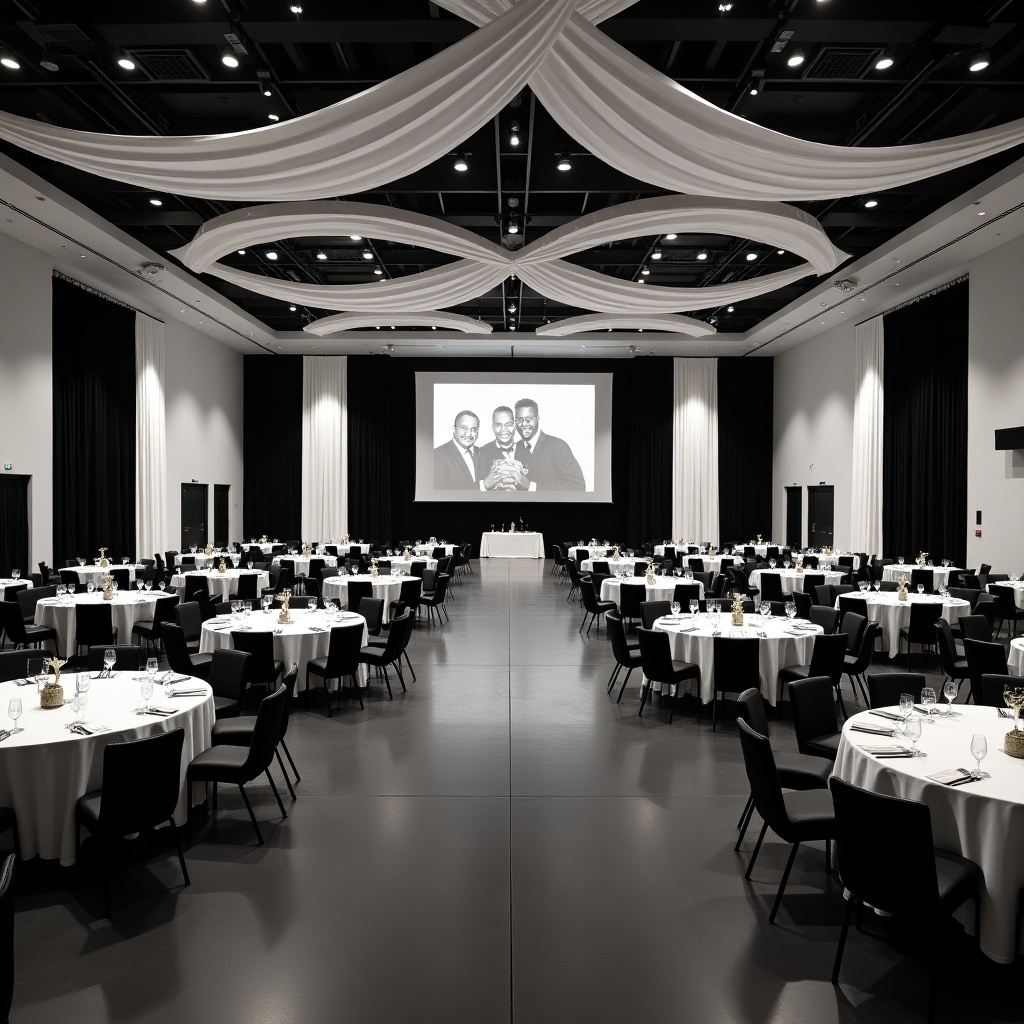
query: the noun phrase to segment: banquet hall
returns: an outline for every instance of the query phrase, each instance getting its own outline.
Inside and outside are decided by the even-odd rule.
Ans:
[[[295,770],[273,763],[281,804],[261,773],[247,788],[263,843],[257,844],[242,798],[222,785],[217,809],[182,782],[178,821],[189,885],[167,828],[125,842],[108,869],[112,913],[105,917],[98,842],[34,842],[26,819],[13,884],[13,1021],[323,1020],[575,1021],[580,1020],[902,1021],[926,1018],[932,961],[944,962],[936,1020],[1019,1021],[1021,894],[988,866],[979,940],[968,909],[933,943],[877,914],[849,936],[839,984],[831,976],[846,904],[842,866],[823,872],[823,842],[801,845],[775,923],[767,921],[790,851],[770,829],[758,853],[753,824],[734,852],[749,784],[733,700],[716,700],[706,649],[685,701],[610,675],[620,659],[603,611],[589,628],[571,576],[606,558],[638,577],[667,551],[715,563],[699,601],[735,545],[754,594],[787,554],[799,591],[805,551],[896,587],[902,568],[975,574],[1018,585],[1024,560],[1024,150],[1023,27],[1014,4],[860,0],[518,0],[398,0],[386,8],[277,0],[0,1],[0,587],[88,568],[102,550],[143,580],[144,560],[162,559],[169,593],[191,596],[190,549],[226,601],[254,546],[269,545],[258,587],[273,586],[284,560],[328,556],[390,580],[378,639],[391,641],[406,547],[430,566],[456,554],[446,596],[414,612],[404,671],[335,692],[299,670],[286,739]],[[52,806],[16,754],[50,713],[5,677],[0,703],[26,695],[22,735],[0,736],[0,804]],[[896,617],[869,654],[869,673],[918,670],[942,701],[943,663],[901,635]],[[774,749],[795,756],[799,745],[784,673],[795,655],[761,679]],[[539,419],[541,441],[571,449],[574,493],[547,490],[528,440]],[[433,452],[460,438],[472,446],[451,451],[469,483],[433,492]],[[503,472],[476,471],[476,445],[501,445],[499,412],[516,427]],[[612,573],[589,592],[625,621],[628,580]],[[1024,662],[1013,611],[993,633],[1014,675]],[[984,768],[1012,790],[1022,764],[991,743]],[[844,675],[838,726],[868,710],[867,694]],[[197,709],[185,760],[216,749]],[[60,657],[76,653],[57,604],[34,624],[57,624]],[[983,846],[1024,842],[1024,804],[1010,796],[1016,831]],[[921,775],[944,768],[930,720]],[[205,625],[200,657],[229,644]],[[671,654],[697,650],[682,626]],[[999,801],[980,784],[953,795]],[[936,844],[950,824],[932,805]],[[305,591],[328,597],[327,577]]]

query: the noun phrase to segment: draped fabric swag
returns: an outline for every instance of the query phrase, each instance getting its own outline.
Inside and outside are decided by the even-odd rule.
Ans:
[[[879,316],[855,326],[855,395],[853,420],[852,497],[850,540],[853,550],[881,556],[883,552],[882,540],[884,384],[884,318]]]
[[[307,356],[303,358],[302,397],[302,538],[310,540],[332,540],[348,533],[348,493],[347,358],[343,356],[323,357]]]
[[[167,456],[164,377],[164,323],[141,313],[136,313],[135,324],[136,390],[136,532],[139,557],[149,558],[168,549],[170,540],[167,534]]]
[[[675,358],[674,363],[673,484],[672,538],[695,542],[717,542],[719,537],[718,387],[716,359]]]

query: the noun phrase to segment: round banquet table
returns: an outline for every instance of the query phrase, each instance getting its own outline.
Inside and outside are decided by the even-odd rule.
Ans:
[[[188,553],[175,555],[175,566],[179,567],[184,564],[193,565],[198,568],[204,568],[208,566],[218,566],[222,556],[228,566],[232,566],[232,553],[226,552],[216,552],[210,555],[201,552],[194,554]],[[186,563],[182,560],[187,558],[193,561]]]
[[[922,568],[933,574],[933,587],[948,586],[950,574],[964,571],[957,567],[927,566],[921,567],[915,563],[902,565],[896,564],[888,565],[883,568],[883,581],[897,582],[901,576],[905,576],[909,584],[911,577],[911,572],[916,569]]]
[[[231,630],[239,630],[256,632],[273,631],[274,659],[284,662],[284,675],[297,671],[296,692],[306,689],[306,668],[308,661],[327,656],[332,626],[360,627],[362,631],[361,647],[367,645],[369,636],[365,618],[353,612],[342,612],[337,619],[321,609],[306,610],[292,609],[292,623],[283,625],[278,623],[279,610],[273,609],[269,611],[253,610],[244,624],[230,616],[206,620],[203,624],[200,645],[200,652],[211,653],[216,649],[232,647]],[[367,666],[360,665],[357,677],[360,686],[367,686]]]
[[[383,600],[383,623],[389,622],[389,603],[400,599],[402,581],[402,577],[387,575],[380,575],[376,578],[366,574],[354,576],[333,576],[326,579],[323,585],[323,598],[341,601],[344,605],[348,605],[348,583],[354,581],[370,582],[372,586],[372,597]]]
[[[579,560],[577,557],[581,552],[584,558],[597,558],[602,559],[611,555],[614,550],[614,546],[601,545],[575,545],[568,548],[567,555],[570,559]]]
[[[379,561],[390,562],[392,575],[398,575],[407,576],[411,574],[410,570],[413,562],[424,563],[426,571],[436,571],[438,563],[437,560],[427,556],[416,556],[408,560],[401,559],[401,556],[380,556]]]
[[[779,576],[783,593],[788,594],[800,592],[806,592],[804,581],[807,575],[824,576],[824,585],[834,585],[842,583],[844,573],[821,570],[817,571],[810,569],[801,574],[795,569],[775,569],[755,570],[750,574],[749,581],[751,587],[761,590],[760,581],[761,574],[770,574]]]
[[[780,695],[777,679],[780,670],[791,665],[809,664],[815,636],[823,632],[821,628],[806,621],[769,617],[763,627],[766,637],[760,637],[762,618],[759,614],[745,615],[745,624],[742,628],[730,626],[730,614],[724,611],[721,616],[721,635],[727,638],[759,638],[759,666],[762,696],[773,706],[777,705]],[[684,614],[677,617],[664,617],[655,621],[654,628],[669,633],[672,659],[698,664],[701,670],[701,700],[708,704],[714,697],[714,617],[706,613],[699,613],[695,616]],[[660,684],[655,682],[654,691],[660,691]],[[692,687],[693,682],[683,684]]]
[[[0,591],[5,591],[6,587],[22,584],[27,584],[27,588],[29,589],[33,588],[34,584],[31,578],[23,578],[19,579],[7,578],[0,578]]]
[[[1014,592],[1015,603],[1017,608],[1024,609],[1024,581],[1003,581],[997,585],[1013,588]],[[991,583],[986,589],[991,593]],[[5,581],[0,581],[1,586]]]
[[[76,652],[77,607],[84,604],[110,604],[112,624],[117,630],[117,640],[119,644],[133,644],[132,628],[137,620],[154,618],[157,601],[172,596],[159,591],[142,592],[130,591],[118,591],[111,602],[104,602],[101,590],[91,594],[78,592],[69,598],[43,598],[35,605],[34,624],[54,627],[57,632],[57,648],[61,657],[73,656]]]
[[[934,842],[938,848],[957,853],[980,864],[982,875],[980,948],[990,958],[1001,963],[1012,963],[1018,894],[1024,883],[1024,760],[1009,757],[1001,749],[1012,722],[999,717],[995,708],[956,704],[957,716],[950,719],[941,713],[927,716],[918,746],[927,757],[877,759],[862,748],[900,743],[887,737],[851,731],[853,723],[877,725],[886,721],[865,711],[845,721],[834,771],[836,776],[870,791],[925,802],[930,807]],[[975,762],[969,751],[973,733],[983,733],[988,739],[988,753],[981,766],[992,778],[953,787],[930,780],[928,776],[951,768],[974,768]],[[965,922],[973,922],[973,906],[960,911]]]
[[[852,558],[852,568],[853,572],[857,572],[860,567],[860,556],[852,552],[833,551],[831,555],[817,554],[820,569],[822,569],[838,566],[840,558]]]
[[[784,549],[785,545],[775,544],[768,542],[762,543],[755,543],[751,545],[735,545],[733,549],[733,554],[739,556],[744,556],[745,548],[750,547],[754,548],[755,557],[762,560],[767,558],[768,547],[776,547],[780,552]]]
[[[455,544],[440,543],[436,545],[426,544],[417,544],[411,549],[415,555],[419,556],[426,555],[431,555],[436,547],[442,548],[445,553],[445,557],[450,557],[454,554]]]
[[[329,545],[338,549],[338,557],[344,558],[352,555],[369,554],[371,549],[371,544],[362,542],[346,543],[331,541],[320,542],[318,546],[320,551],[324,551],[325,547]],[[312,557],[321,557],[315,555]]]
[[[1024,676],[1024,637],[1011,640],[1010,649],[1008,653],[1008,667],[1010,673],[1019,676]]]
[[[848,596],[864,600],[867,618],[882,625],[883,649],[888,652],[890,658],[897,658],[899,651],[899,630],[909,625],[911,604],[917,603],[940,604],[942,608],[941,617],[953,626],[961,616],[970,614],[970,603],[965,600],[934,595],[909,593],[907,602],[899,601],[897,592],[869,592],[852,593]],[[834,608],[840,608],[838,598]]]
[[[303,556],[303,555],[286,555],[281,555],[275,556],[272,564],[279,565],[282,558],[287,559],[291,559],[294,563],[295,574],[304,576],[308,574],[311,559],[321,559],[326,567],[336,568],[338,559],[334,556],[322,555]]]
[[[179,598],[184,599],[185,591],[185,580],[187,576],[201,576],[207,579],[210,598],[214,603],[227,601],[231,593],[237,591],[238,579],[242,574],[255,574],[259,576],[257,584],[257,594],[270,586],[269,572],[250,570],[243,567],[238,569],[231,568],[223,573],[216,571],[197,571],[174,574],[169,585],[177,590]]]
[[[104,747],[109,743],[131,740],[183,727],[185,734],[180,773],[181,786],[173,820],[180,825],[185,823],[189,805],[205,799],[202,786],[194,789],[191,802],[185,794],[185,770],[189,762],[210,745],[215,712],[212,690],[198,678],[180,677],[177,686],[203,689],[202,696],[166,697],[162,687],[156,685],[151,703],[157,707],[174,707],[175,713],[167,717],[136,714],[135,707],[141,700],[136,672],[115,672],[110,679],[91,679],[85,722],[109,727],[93,735],[81,736],[64,728],[74,717],[70,707],[41,710],[35,684],[18,686],[13,681],[0,683],[0,708],[5,714],[10,698],[21,697],[24,710],[18,724],[25,730],[0,742],[0,803],[14,808],[17,817],[22,858],[59,859],[63,866],[75,864],[75,803],[81,795],[101,788]],[[77,673],[61,672],[66,701],[73,695]]]
[[[696,584],[699,588],[699,600],[704,598],[703,584],[698,581],[688,580],[684,578],[668,577],[656,577],[654,585],[647,585],[645,577],[629,577],[625,579],[610,577],[602,582],[600,600],[613,600],[617,607],[621,607],[620,602],[622,587],[630,587],[643,588],[645,596],[641,599],[645,601],[660,600],[667,600],[671,601],[677,584]]]
[[[699,545],[686,543],[672,544],[667,545],[676,548],[676,558],[699,557]],[[656,544],[653,549],[653,553],[655,557],[664,557],[666,544]],[[697,551],[689,555],[689,547],[696,547]]]
[[[585,559],[580,562],[579,568],[581,573],[588,573],[593,572],[593,565],[594,561],[606,561],[612,574],[624,571],[632,573],[635,564],[640,563],[646,566],[646,557],[624,557],[618,560],[609,558]]]
[[[141,571],[145,567],[132,564],[125,565],[112,563],[108,568],[101,568],[95,565],[90,565],[69,567],[77,574],[82,584],[86,585],[91,581],[100,588],[102,585],[102,578],[112,569],[128,569],[130,583],[134,585],[137,569]]]

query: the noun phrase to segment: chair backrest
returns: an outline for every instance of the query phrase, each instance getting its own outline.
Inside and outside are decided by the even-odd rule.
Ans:
[[[773,601],[784,601],[784,595],[781,577],[772,571],[767,572],[762,572],[759,578],[759,587],[761,600]]]
[[[611,611],[606,614],[605,619],[613,654],[618,664],[627,664],[629,660],[628,647],[621,613]]]
[[[671,601],[658,600],[642,602],[640,608],[640,615],[643,627],[646,629],[652,629],[655,621],[659,618],[670,614],[671,610]]]
[[[810,573],[805,573],[803,581],[803,592],[808,595],[814,600],[816,592],[815,588],[825,584],[825,578],[824,574]],[[830,605],[833,600],[829,591],[829,598],[825,602]]]
[[[438,575],[434,588],[434,597],[433,604],[440,605],[444,603],[447,595],[447,590],[450,580],[450,575],[442,573]]]
[[[186,643],[200,639],[203,619],[200,604],[195,601],[184,601],[174,606],[174,614],[175,620],[184,633]]]
[[[683,609],[688,609],[690,600],[695,600],[699,601],[701,597],[700,590],[700,585],[696,583],[679,583],[674,586],[673,601],[678,601]]]
[[[813,592],[814,598],[814,605],[819,606],[832,607],[835,601],[835,597],[832,586],[827,584],[815,585]]]
[[[834,735],[839,731],[836,713],[835,696],[831,679],[827,676],[812,677],[788,683],[788,690],[798,748],[801,753],[816,753],[807,747],[808,742],[822,736]]]
[[[115,651],[116,660],[113,668],[117,671],[138,671],[141,663],[141,648],[135,645],[125,644],[118,645],[110,644],[101,644],[89,646],[87,654],[87,670],[94,672],[104,668],[104,654],[106,650],[111,649]]]
[[[846,634],[823,634],[814,637],[811,659],[809,669],[809,676],[828,676],[832,682],[833,686],[838,686],[845,668],[845,659],[848,647],[848,639]]]
[[[813,607],[811,595],[803,592],[796,592],[791,595],[796,606],[798,618],[810,620]]]
[[[819,559],[818,555],[808,554],[803,556],[803,563],[805,567],[817,570],[819,567]],[[823,582],[823,575],[821,579]]]
[[[69,568],[58,569],[58,575],[62,584],[66,584],[70,583],[78,587],[81,581],[77,571]]]
[[[642,606],[646,598],[646,587],[642,585],[623,582],[619,587],[619,607],[623,617],[630,618],[639,618],[642,614]]]
[[[384,649],[383,657],[388,664],[399,657],[407,642],[413,625],[412,609],[407,608],[393,618]]]
[[[273,646],[274,633],[268,630],[243,632],[231,630],[231,638],[234,649],[248,652],[251,656],[247,664],[247,682],[271,684],[277,677]]]
[[[15,961],[14,950],[14,920],[15,914],[14,891],[14,877],[17,857],[13,853],[5,857],[0,867],[0,1019],[7,1021],[13,999]]]
[[[633,577],[640,577],[646,575],[647,567],[646,562],[636,561],[633,565]]]
[[[357,623],[353,625],[332,626],[325,672],[326,678],[340,678],[353,674],[357,671],[362,643],[362,623]]]
[[[427,562],[420,560],[414,560],[410,563],[409,570],[409,574],[413,576],[423,577],[427,567]]]
[[[963,644],[969,673],[971,696],[975,704],[981,704],[983,700],[981,677],[985,674],[1008,674],[1006,650],[1001,643],[989,642],[965,639]]]
[[[759,688],[761,683],[759,669],[759,650],[760,642],[756,637],[742,638],[730,638],[716,635],[713,639],[714,663],[714,687],[716,691],[737,693],[753,687]]]
[[[764,700],[758,688],[750,687],[737,696],[737,717],[742,718],[751,728],[754,732],[766,737],[770,735],[767,717],[764,707]]]
[[[379,635],[382,627],[384,603],[383,599],[370,597],[364,597],[360,599],[357,611],[366,620],[368,632],[373,635]]]
[[[606,575],[610,575],[610,568],[608,560],[594,560],[592,563],[592,572]]]
[[[840,629],[847,637],[847,653],[854,654],[860,650],[862,637],[868,621],[865,615],[855,611],[846,611],[842,616]]]
[[[184,741],[184,728],[132,740],[108,744],[104,749],[101,805],[98,818],[98,828],[109,836],[122,836],[154,827],[171,819],[180,794],[181,780],[181,759]]]
[[[109,573],[121,591],[126,591],[130,589],[131,585],[131,573],[128,568],[118,567],[108,569]]]
[[[938,907],[938,888],[930,814],[927,804],[863,790],[833,775],[829,782],[835,812],[839,870],[842,883],[853,895],[877,909],[891,914],[906,913],[930,917]]]
[[[1017,611],[1015,599],[1015,589],[1011,586],[1001,583],[990,583],[989,592],[996,600],[998,615],[1013,618]]]
[[[642,669],[648,680],[660,682],[665,685],[674,683],[670,641],[667,632],[640,627],[637,632],[639,637]]]
[[[257,777],[269,768],[274,756],[274,751],[280,739],[286,706],[292,692],[290,687],[283,685],[261,701],[254,725],[248,754],[243,767],[249,781]]]
[[[22,590],[16,594],[16,599],[20,609],[23,620],[32,622],[38,601],[47,598],[56,597],[56,585],[45,585]]]
[[[409,606],[414,605],[422,593],[422,581],[419,577],[410,576],[401,580],[400,587],[400,599]]]
[[[944,618],[940,618],[933,625],[941,668],[944,674],[955,678],[958,673],[955,663],[957,659],[954,641],[949,623]]]
[[[942,607],[941,603],[923,602],[915,602],[911,604],[908,631],[910,642],[925,643],[931,644],[934,634],[934,623],[942,616]]]
[[[236,588],[235,592],[239,599],[248,599],[255,600],[259,598],[259,574],[255,572],[246,572],[239,575],[236,581]]]
[[[835,608],[818,605],[812,605],[809,610],[808,618],[811,622],[822,627],[826,635],[833,634],[838,624],[839,618],[839,613]]]
[[[111,603],[107,602],[100,602],[95,604],[79,603],[76,608],[76,642],[78,646],[85,646],[97,644],[112,644],[114,640]]]
[[[1024,687],[1024,678],[1007,674],[983,673],[981,679],[982,705],[992,707],[1003,708],[1008,706],[1004,698],[1004,694],[1007,687],[1018,688]]]
[[[695,573],[705,571],[703,558],[699,557],[690,557],[687,561],[689,569]]]
[[[320,571],[326,567],[326,560],[323,558],[315,557],[310,559],[307,576],[318,579],[320,578]]]
[[[201,593],[209,594],[209,581],[207,576],[200,573],[194,575],[190,574],[185,576],[184,601],[187,602],[194,600],[196,594]]]
[[[17,650],[0,651],[0,682],[27,678],[27,664],[30,659],[41,659],[45,656],[38,650],[23,649]]]
[[[371,598],[373,586],[371,581],[367,580],[350,580],[347,584],[347,608],[351,611],[356,611],[362,598]]]
[[[161,626],[160,633],[170,669],[179,674],[192,675],[194,668],[188,650],[184,632],[180,626],[165,621]]]
[[[789,822],[774,756],[768,736],[756,732],[741,716],[737,721],[745,768],[755,809],[764,821],[783,839],[787,839]]]
[[[837,595],[841,622],[845,622],[845,617],[847,613],[854,612],[866,618],[866,600],[858,594],[849,593],[841,595]],[[843,632],[849,632],[844,625]]]
[[[915,703],[920,703],[922,688],[928,685],[926,676],[918,673],[898,672],[888,672],[884,673],[871,673],[867,674],[869,705],[873,709],[898,706],[901,694],[908,693],[912,695]]]
[[[247,667],[250,656],[247,652],[221,647],[213,652],[209,675],[207,680],[215,696],[236,701],[238,706],[235,713],[240,712],[246,689]]]
[[[923,585],[925,593],[931,593],[934,589],[934,575],[933,570],[929,569],[916,568],[911,571],[911,575],[909,587],[912,592],[916,592],[918,584]]]

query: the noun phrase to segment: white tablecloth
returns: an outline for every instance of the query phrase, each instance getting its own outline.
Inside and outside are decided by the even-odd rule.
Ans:
[[[351,543],[345,543],[329,541],[319,543],[319,548],[322,552],[328,544],[337,548],[339,557],[344,558],[350,555],[350,551],[356,554],[370,554],[371,544],[359,542]]]
[[[298,555],[294,556],[285,554],[274,557],[272,565],[280,565],[281,558],[293,560],[296,575],[308,575],[309,570],[309,566],[311,559],[321,559],[326,567],[336,568],[338,559],[334,556],[319,555],[307,556]]]
[[[1024,581],[1019,581],[1015,582],[1009,581],[1004,581],[998,586],[1008,586],[1014,589],[1014,594],[1016,606],[1021,609],[1024,609]],[[987,588],[991,594],[991,584]]]
[[[897,582],[901,576],[905,576],[909,585],[911,578],[911,574],[914,569],[923,568],[933,573],[933,587],[948,586],[950,573],[962,572],[962,569],[955,567],[930,566],[920,567],[915,564],[900,565],[896,564],[885,566],[883,570],[883,580],[891,582]]]
[[[94,565],[70,567],[78,576],[80,581],[84,585],[91,581],[98,586],[102,586],[102,578],[112,569],[128,569],[130,582],[134,584],[136,577],[136,570],[143,567],[132,564],[126,565],[112,564],[107,570]]]
[[[821,628],[801,621],[806,629],[795,630],[788,619],[770,616],[763,628],[768,638],[759,638],[759,663],[762,695],[773,707],[784,694],[780,692],[777,680],[780,669],[793,665],[810,663],[814,637],[822,632]],[[701,698],[706,704],[714,698],[714,645],[712,616],[700,612],[695,618],[685,613],[677,623],[662,618],[655,622],[654,628],[669,633],[673,660],[699,664],[701,671]],[[730,626],[731,614],[724,611],[721,616],[722,635],[728,637],[757,637],[762,628],[762,617],[758,614],[745,616],[745,625],[742,629]],[[693,682],[686,682],[686,686],[693,692]],[[659,684],[654,683],[654,690],[659,690]],[[692,629],[695,624],[697,629],[691,632],[684,632]]]
[[[217,571],[198,571],[174,574],[169,585],[177,590],[179,598],[184,599],[185,591],[185,580],[187,576],[202,576],[208,579],[208,587],[211,600],[216,603],[228,600],[231,593],[237,592],[238,578],[243,574],[254,574],[260,576],[257,585],[257,597],[263,589],[270,586],[269,572],[250,570],[246,568],[235,569],[230,568],[224,574]]]
[[[480,557],[545,558],[543,534],[535,532],[518,532],[514,533],[484,532],[481,537]]]
[[[220,559],[224,558],[227,566],[231,567],[233,565],[231,554],[226,552],[219,552],[209,555],[200,552],[194,555],[189,553],[183,555],[179,554],[175,556],[175,566],[180,566],[184,564],[194,565],[199,568],[203,568],[209,565],[215,566],[219,565]],[[195,560],[188,563],[182,562],[186,558]]]
[[[183,727],[185,735],[181,766],[181,788],[173,819],[180,825],[185,823],[189,804],[185,792],[185,768],[193,758],[210,746],[215,711],[211,690],[197,678],[188,680],[204,688],[205,696],[164,699],[162,687],[155,686],[152,704],[174,706],[178,713],[166,718],[136,715],[134,708],[140,697],[139,684],[134,681],[138,673],[118,672],[110,679],[91,680],[85,721],[110,726],[109,731],[90,736],[75,735],[63,727],[75,717],[69,707],[41,710],[36,686],[18,686],[11,682],[0,683],[0,710],[5,713],[11,697],[21,697],[24,711],[18,723],[25,731],[0,743],[0,803],[14,808],[18,821],[22,858],[59,859],[63,866],[75,864],[75,804],[80,795],[101,788],[103,750],[108,743],[130,740]],[[62,672],[61,679],[66,701],[74,695],[76,673]]]
[[[1019,676],[1024,676],[1024,638],[1015,638],[1011,642],[1008,654],[1008,665],[1010,673]]]
[[[908,594],[908,602],[900,602],[896,592],[870,592],[863,594],[868,620],[882,623],[883,649],[889,652],[889,658],[896,658],[899,652],[899,630],[910,624],[910,604],[917,603],[941,604],[942,608],[941,616],[951,625],[955,624],[961,616],[970,614],[970,602],[954,598],[943,598],[933,595]],[[834,607],[839,608],[838,598]],[[860,593],[851,596],[862,597]]]
[[[83,604],[99,605],[109,604],[111,608],[112,625],[118,630],[117,644],[130,644],[138,642],[132,635],[132,627],[137,620],[154,618],[157,601],[171,596],[158,591],[143,593],[119,591],[111,602],[104,602],[102,592],[98,591],[92,594],[78,592],[70,599],[44,598],[35,605],[34,624],[54,627],[57,631],[58,650],[63,658],[75,655],[77,608]]]
[[[435,545],[427,544],[417,544],[411,549],[415,555],[432,555],[435,547],[443,548],[446,557],[452,556],[455,548],[455,544],[439,544]]]
[[[417,556],[406,561],[399,556],[380,556],[379,561],[390,561],[391,565],[391,571],[393,575],[407,576],[411,574],[411,567],[414,562],[421,563],[425,563],[425,569],[431,571],[436,570],[438,564],[437,560],[427,556]]]
[[[608,563],[609,571],[613,573],[624,571],[633,572],[634,565],[638,562],[644,565],[646,570],[646,558],[632,558],[612,559],[600,557],[596,559],[585,559],[579,563],[581,573],[589,573],[593,571],[593,565],[594,561],[604,561]]]
[[[695,584],[699,589],[699,599],[703,599],[704,595],[703,584],[698,581],[672,577],[657,577],[654,586],[647,585],[645,577],[632,577],[624,581],[614,577],[610,577],[602,582],[600,600],[613,600],[617,607],[621,607],[620,603],[622,587],[643,588],[645,595],[641,600],[647,601],[658,600],[667,600],[671,601],[677,584]]]
[[[337,600],[347,607],[348,601],[348,583],[354,580],[372,583],[372,597],[383,600],[383,623],[389,622],[389,603],[400,599],[402,581],[402,577],[385,575],[381,575],[376,579],[369,575],[341,576],[329,577],[324,581],[323,598]]]
[[[769,569],[767,570],[755,570],[750,574],[749,582],[752,587],[761,590],[760,580],[762,573],[768,573],[780,577],[782,591],[786,594],[805,592],[804,581],[807,575],[824,576],[823,584],[828,585],[842,584],[843,574],[824,570],[805,570],[805,574],[799,574],[796,569]]]
[[[958,717],[930,716],[924,724],[918,746],[927,757],[879,760],[861,749],[865,746],[883,746],[898,742],[887,737],[850,731],[851,724],[864,721],[876,726],[885,721],[864,711],[845,722],[834,773],[846,781],[875,792],[925,802],[930,808],[935,846],[959,854],[980,864],[983,876],[981,903],[981,950],[990,958],[1001,963],[1012,963],[1018,894],[1024,882],[1024,760],[1012,758],[1001,752],[1005,735],[1013,723],[997,716],[996,709],[957,704]],[[952,788],[928,779],[928,775],[952,768],[973,768],[975,763],[970,751],[971,735],[980,732],[987,736],[988,753],[981,766],[992,778]],[[960,912],[969,929],[973,924],[973,902]]]
[[[273,609],[269,612],[253,611],[248,617],[248,626],[251,631],[281,630],[280,634],[275,633],[273,642],[275,659],[284,662],[286,675],[297,671],[296,692],[306,688],[306,664],[311,660],[324,657],[328,655],[331,627],[343,625],[362,628],[362,647],[368,643],[368,632],[365,619],[355,613],[344,612],[342,619],[335,619],[322,610],[291,610],[292,624],[282,625],[277,622],[279,610]],[[204,621],[202,629],[199,651],[212,653],[215,649],[232,647],[231,631],[242,625],[228,617]],[[360,667],[358,678],[360,687],[367,684],[366,665]]]
[[[688,554],[689,547],[695,547],[699,549],[699,545],[695,544],[691,544],[681,543],[682,544],[668,545],[676,547],[676,557],[699,557],[698,552],[691,555]],[[663,557],[666,545],[662,544],[658,544],[654,546],[653,552],[655,557]]]
[[[852,558],[853,562],[852,570],[856,573],[860,567],[860,556],[852,552],[834,552],[830,555],[818,554],[817,556],[820,568],[839,566],[839,558]]]
[[[7,587],[24,583],[30,590],[34,586],[33,581],[29,578],[22,578],[16,580],[12,578],[0,578],[0,592],[3,592]]]
[[[765,543],[756,543],[752,545],[736,545],[733,549],[733,554],[744,557],[745,547],[753,547],[755,555],[758,559],[766,559],[768,547],[775,547],[781,552],[785,546],[783,545],[767,542]]]

